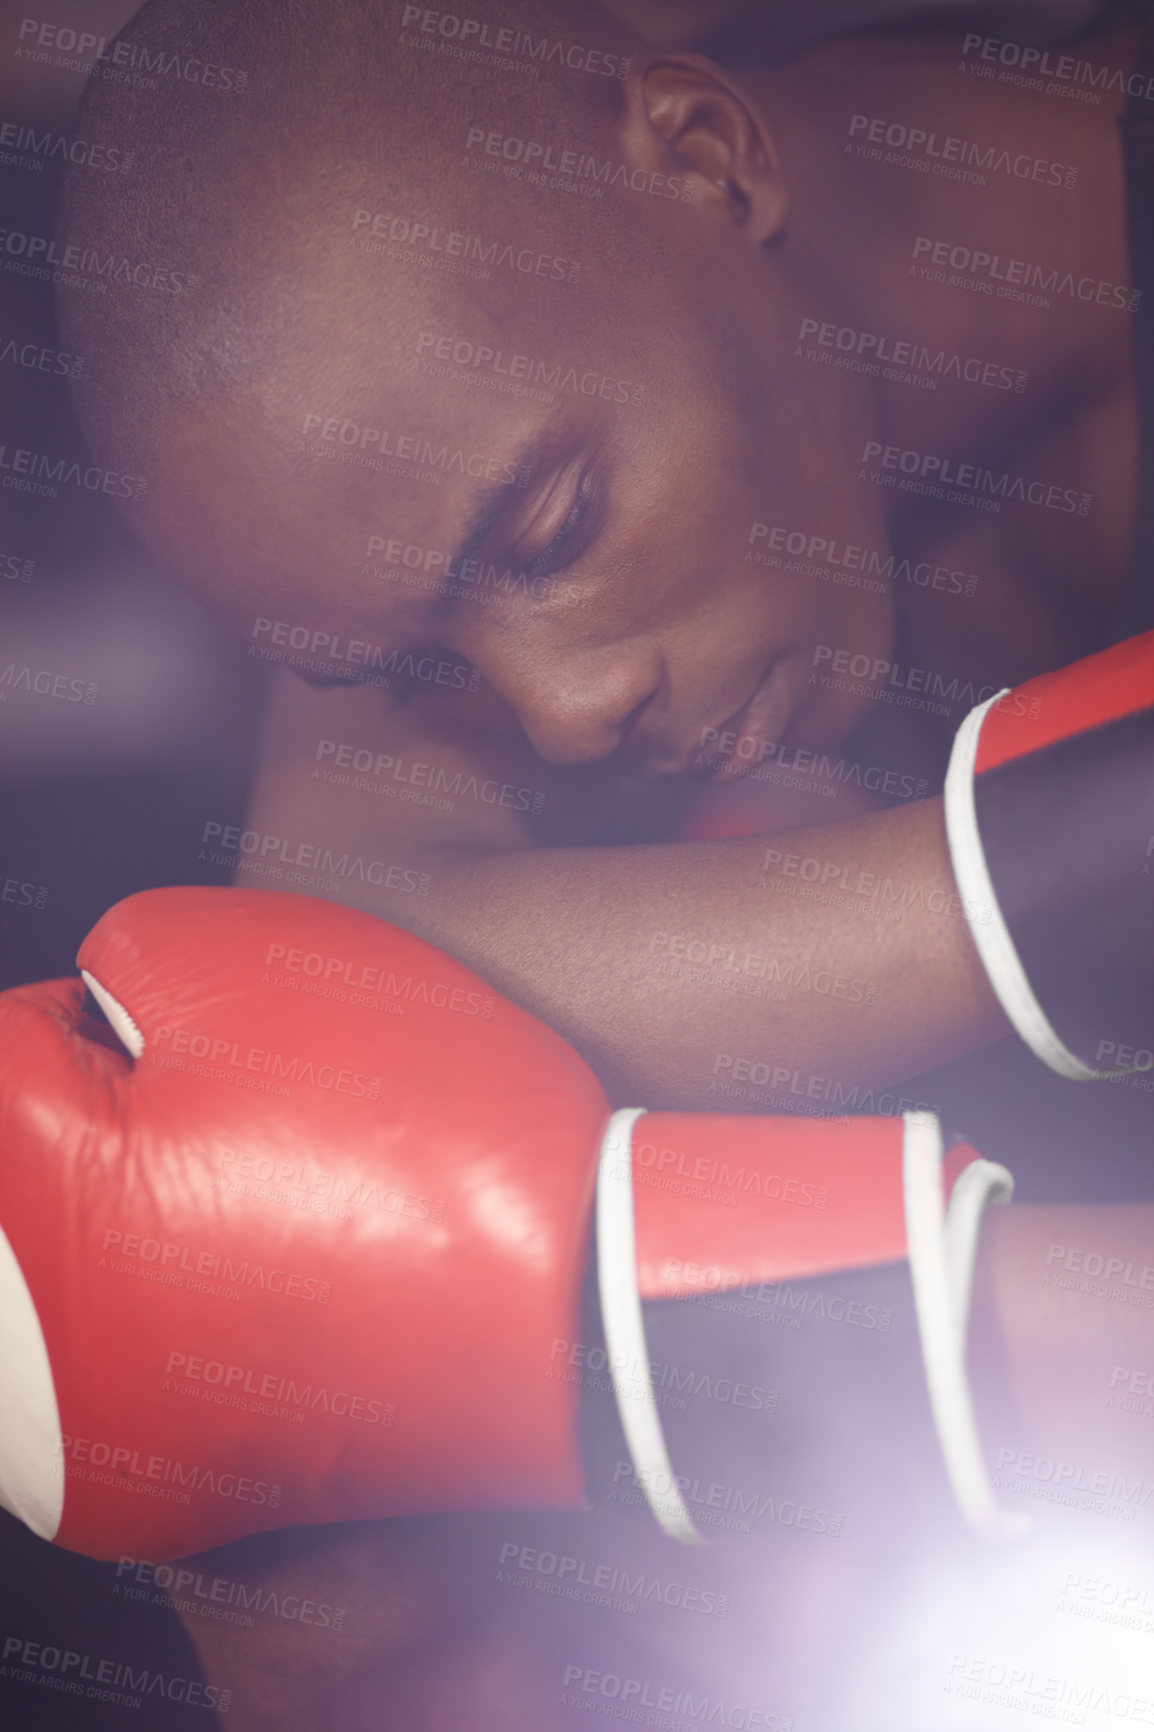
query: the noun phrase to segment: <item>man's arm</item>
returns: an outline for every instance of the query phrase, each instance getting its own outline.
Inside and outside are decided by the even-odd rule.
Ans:
[[[1154,1418],[1154,1205],[1065,1206],[1015,1206],[988,1212],[975,1284],[975,1325],[972,1354],[979,1414],[994,1470],[1006,1481],[1019,1481],[1033,1498],[1048,1498],[1044,1462],[1088,1465],[1091,1475],[1150,1476]],[[1107,1495],[1070,1467],[1053,1482],[1052,1492],[1074,1489],[1081,1495]]]
[[[612,1093],[663,1105],[740,1111],[871,1110],[865,1094],[974,1050],[1008,1032],[974,951],[947,857],[940,800],[817,829],[715,842],[507,853],[442,844],[426,854],[432,884],[427,900],[407,911],[414,930],[453,953],[562,1033],[590,1059]]]
[[[819,828],[725,841],[618,847],[539,847],[531,806],[564,798],[546,765],[500,731],[464,730],[447,703],[420,700],[396,714],[368,690],[318,692],[287,681],[272,719],[247,824],[256,835],[307,839],[352,864],[325,887],[238,872],[238,882],[319,892],[405,926],[464,961],[567,1037],[594,1065],[613,1096],[658,1105],[740,1111],[873,1110],[866,1095],[982,1046],[1008,1032],[973,947],[969,924],[987,911],[963,906],[955,888],[937,799]],[[321,744],[355,746],[359,764],[391,759],[377,775]]]

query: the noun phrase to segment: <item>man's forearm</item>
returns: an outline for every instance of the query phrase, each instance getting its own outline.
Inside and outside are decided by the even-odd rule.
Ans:
[[[486,734],[472,711],[430,718],[418,704],[383,717],[371,690],[316,691],[285,675],[274,694],[246,826],[277,854],[277,838],[305,839],[308,870],[270,880],[263,852],[236,879],[262,888],[313,889],[409,927],[461,959],[571,1040],[591,1060],[618,1101],[739,1111],[874,1110],[867,1096],[1007,1033],[974,949],[971,928],[987,911],[965,908],[956,892],[938,799],[828,825],[729,841],[605,847],[536,847],[532,820],[516,807],[516,787],[537,789],[550,810],[563,808],[573,791],[539,780],[543,768],[523,742]],[[366,740],[405,765],[432,766],[454,788],[511,788],[506,804],[459,795],[450,804],[382,797],[395,784],[343,772],[318,773],[317,740]]]
[[[865,1095],[982,1046],[1008,1032],[973,947],[968,925],[987,911],[962,907],[949,865],[939,800],[840,824],[778,836],[644,847],[487,851],[442,846],[425,857],[430,877],[428,896],[392,896],[370,905],[386,918],[399,919],[461,959],[562,1033],[590,1059],[615,1095],[651,1104],[739,1111],[871,1110]]]
[[[1145,1495],[1154,1455],[1154,1206],[1017,1206],[989,1211],[976,1283],[972,1361],[987,1452],[996,1475],[1033,1498],[1060,1502],[1108,1495],[1113,1476],[1142,1476]]]

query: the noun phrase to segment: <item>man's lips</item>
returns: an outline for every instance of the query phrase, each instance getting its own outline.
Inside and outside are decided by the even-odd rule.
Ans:
[[[784,689],[780,672],[785,655],[783,651],[775,658],[747,701],[730,719],[719,727],[711,739],[704,738],[713,730],[703,729],[701,750],[714,762],[710,775],[710,780],[727,781],[740,777],[752,762],[756,762],[758,751],[773,744],[779,735],[783,718]],[[742,742],[754,741],[753,750],[741,750]]]
[[[749,740],[773,742],[778,739],[787,718],[788,694],[781,667],[790,652],[782,650],[775,656],[744,705],[716,727],[702,726],[688,747],[650,755],[646,763],[635,760],[637,774],[664,779],[687,775],[704,767],[708,780],[727,780],[737,776],[756,758],[756,752],[740,751],[740,741]]]

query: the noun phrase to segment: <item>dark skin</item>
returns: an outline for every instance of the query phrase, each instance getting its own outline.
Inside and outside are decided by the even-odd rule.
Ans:
[[[257,399],[186,421],[165,442],[142,533],[247,638],[257,614],[389,645],[444,648],[482,671],[476,698],[420,692],[398,711],[374,687],[311,688],[285,673],[273,703],[249,826],[424,865],[433,876],[428,899],[366,895],[363,907],[417,927],[555,1025],[592,1057],[615,1096],[671,1105],[709,1104],[717,1052],[769,1055],[803,1071],[876,1084],[917,1074],[1006,1034],[962,919],[911,910],[890,924],[772,890],[765,842],[837,865],[952,890],[938,800],[884,810],[842,788],[835,802],[746,780],[732,763],[705,781],[695,762],[709,729],[737,733],[934,773],[959,714],[934,720],[808,684],[816,645],[846,648],[906,662],[1000,686],[1073,659],[1106,639],[1128,554],[1133,515],[1134,417],[1127,319],[1061,299],[1046,314],[909,277],[911,235],[979,237],[985,249],[1126,283],[1122,177],[1112,109],[1059,104],[961,78],[938,37],[824,47],[787,72],[726,77],[694,60],[658,55],[634,67],[620,133],[629,160],[692,179],[692,206],[641,212],[638,223],[679,224],[685,279],[570,303],[573,352],[603,375],[645,380],[646,404],[618,418],[577,398],[550,411],[554,442],[490,531],[482,556],[576,582],[584,605],[441,606],[389,579],[357,581],[371,535],[434,549],[459,547],[473,495],[452,476],[436,489],[301,457],[299,429],[310,410],[382,425],[454,430],[468,448],[507,455],[542,428],[543,409],[414,373],[412,358],[429,313],[417,303],[394,348],[335,352],[318,325],[311,369],[271,381]],[[238,1689],[238,1725],[385,1724],[401,1699],[407,1725],[552,1726],[557,1711],[515,1605],[488,1606],[483,1579],[446,1619],[442,1563],[428,1561],[434,1529],[419,1534],[420,1566],[395,1529],[340,1530],[244,1551],[229,1573],[301,1580],[315,1596],[357,1598],[376,1643],[372,1667],[357,1644],[304,1648],[191,1621],[208,1672]],[[866,439],[1040,475],[1094,494],[1087,518],[1009,506],[996,516],[930,505],[856,482]],[[994,141],[1080,168],[1076,188],[954,185],[846,155],[847,118],[856,112]],[[1030,376],[1023,396],[943,384],[935,393],[796,361],[793,338],[809,317],[1002,359]],[[743,559],[755,519],[981,574],[975,599],[909,589],[884,597],[776,573],[771,584]],[[547,794],[540,822],[464,800],[444,816],[312,780],[320,738],[471,770]],[[1005,1216],[986,1283],[1014,1345],[1015,1385],[1037,1404],[1039,1448],[1073,1425],[1061,1363],[1069,1322],[1013,1276],[1043,1210]],[[663,931],[807,962],[876,984],[874,1005],[745,997],[663,971],[652,940]],[[533,284],[503,305],[439,305],[437,327],[539,355],[557,350],[556,301]],[[368,309],[379,278],[349,254],[319,300]],[[671,841],[694,815],[725,812],[761,834],[710,844]],[[1140,1348],[1087,1332],[1087,1377]],[[564,535],[589,475],[601,508]],[[334,1692],[318,1701],[302,1693],[319,1666]],[[1124,64],[1131,42],[1097,42],[1100,57]],[[1111,1225],[1149,1242],[1149,1220]],[[405,1604],[394,1625],[379,1608]]]
[[[1126,561],[1133,510],[1133,411],[1127,317],[1061,296],[1046,314],[910,277],[910,236],[978,234],[990,253],[1027,256],[1125,284],[1122,171],[1110,108],[1066,112],[999,85],[973,93],[936,37],[830,45],[788,71],[731,80],[692,58],[656,57],[627,84],[620,144],[631,160],[687,178],[693,204],[640,212],[666,242],[673,224],[691,277],[645,285],[644,317],[625,289],[570,298],[574,350],[603,375],[647,380],[645,403],[622,412],[577,396],[548,409],[413,372],[420,334],[427,326],[542,355],[556,350],[556,303],[542,286],[439,290],[434,312],[420,299],[389,344],[362,348],[379,262],[335,250],[321,265],[315,331],[298,341],[298,363],[240,403],[187,415],[167,439],[140,529],[250,639],[258,616],[392,647],[453,653],[481,670],[476,696],[421,690],[401,713],[374,687],[308,690],[295,681],[275,698],[248,824],[267,835],[316,837],[429,869],[432,889],[422,901],[357,885],[342,894],[460,954],[605,1066],[616,1089],[682,1106],[706,1099],[712,1060],[687,1051],[685,1031],[707,1015],[723,1046],[869,1085],[889,1084],[1005,1034],[962,921],[908,913],[881,939],[857,913],[766,899],[758,845],[678,846],[639,856],[587,844],[671,837],[700,810],[762,833],[885,805],[871,798],[766,800],[733,758],[703,787],[698,762],[710,730],[934,774],[964,709],[932,719],[811,683],[815,654],[832,648],[921,666],[989,690],[1066,661],[1105,639]],[[538,439],[527,488],[507,488],[477,555],[552,583],[546,600],[479,603],[405,587],[397,566],[365,565],[371,536],[426,550],[459,550],[476,503],[475,483],[454,474],[435,487],[313,457],[300,433],[308,413],[393,428],[449,428],[464,447],[512,460]],[[654,973],[652,941],[661,930],[861,973],[879,987],[868,1017],[735,997]],[[1075,187],[957,186],[845,155],[848,118],[877,109],[1079,167]],[[476,770],[545,793],[543,822],[459,800],[451,815],[382,801],[313,780],[320,738]],[[1029,376],[1024,395],[942,383],[936,393],[804,363],[794,356],[800,320],[811,317],[1004,360]],[[1043,477],[1093,495],[1085,518],[1009,502],[997,516],[890,492],[857,479],[866,440]],[[752,522],[779,524],[980,576],[974,599],[896,586],[884,596],[758,568],[745,559]],[[953,888],[936,801],[823,835],[821,857],[948,892]],[[332,354],[325,309],[335,300],[353,309],[345,348]],[[848,243],[858,266],[851,280],[840,266]]]

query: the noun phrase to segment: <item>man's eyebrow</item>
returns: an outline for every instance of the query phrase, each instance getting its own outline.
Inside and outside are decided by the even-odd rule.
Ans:
[[[474,558],[511,498],[512,482],[498,482],[478,490],[474,498],[473,507],[465,526],[461,545],[453,557],[453,566],[459,568],[464,561]],[[530,476],[559,446],[557,429],[544,429],[531,436],[509,460],[509,466]]]

